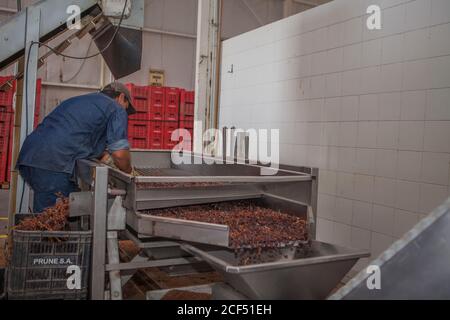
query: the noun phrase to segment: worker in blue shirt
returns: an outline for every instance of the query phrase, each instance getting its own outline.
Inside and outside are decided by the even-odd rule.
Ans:
[[[128,116],[136,112],[133,106],[129,90],[122,83],[114,82],[105,87],[101,92],[75,97],[62,102],[55,110],[48,115],[32,134],[27,137],[20,152],[17,164],[17,168],[24,180],[34,192],[33,207],[35,213],[39,213],[55,204],[59,195],[68,197],[70,193],[78,191],[78,187],[75,180],[75,167],[77,160],[86,159],[109,159],[119,169],[129,174],[133,171],[131,164],[130,147],[128,140]],[[28,208],[18,208],[21,212],[28,211]]]

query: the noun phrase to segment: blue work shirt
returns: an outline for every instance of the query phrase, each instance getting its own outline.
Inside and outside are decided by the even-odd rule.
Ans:
[[[82,159],[97,159],[107,150],[111,152],[129,149],[128,134],[128,116],[126,110],[119,105],[115,100],[101,93],[93,93],[68,99],[59,105],[53,112],[48,115],[32,134],[26,138],[18,158],[17,167],[24,166],[32,167],[57,172],[73,174],[76,161]]]

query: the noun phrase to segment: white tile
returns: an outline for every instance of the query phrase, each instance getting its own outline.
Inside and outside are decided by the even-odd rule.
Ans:
[[[371,233],[370,231],[355,227],[351,227],[351,247],[353,248],[370,250],[371,244]]]
[[[447,0],[432,0],[432,10],[431,23],[434,24],[439,24],[446,23],[450,22],[450,2]]]
[[[319,241],[321,241],[331,243],[333,242],[334,234],[334,230],[333,232],[334,227],[334,223],[331,221],[324,219],[318,218],[317,227],[317,237]]]
[[[417,212],[419,207],[420,189],[420,184],[418,183],[405,181],[397,180],[396,185],[396,208],[404,210],[412,211]]]
[[[330,48],[335,48],[340,47],[342,46],[344,29],[343,24],[339,23],[328,27],[328,35],[327,40],[328,38],[328,44]]]
[[[322,170],[320,173],[319,178],[319,192],[322,193],[331,195],[335,195],[336,194],[337,174],[335,171]]]
[[[327,60],[325,64],[327,72],[338,72],[342,71],[343,67],[344,60],[343,59],[344,52],[343,48],[337,48],[335,49],[330,50],[327,52],[327,56],[326,58]]]
[[[431,67],[432,61],[426,60],[417,60],[409,62],[405,62],[403,68],[403,90],[419,90],[428,89],[432,87],[436,87],[432,84],[431,77]],[[440,76],[433,75],[433,78],[437,81],[441,81]],[[441,64],[438,60],[435,63]]]
[[[338,168],[338,158],[339,148],[337,147],[323,147],[322,150],[322,158],[324,159],[325,167],[326,169],[331,170],[337,170]]]
[[[311,122],[306,124],[306,139],[307,143],[306,144],[318,146],[320,145],[321,141],[322,123],[318,122]],[[293,143],[295,143],[295,137],[293,137]]]
[[[362,50],[362,67],[366,67],[379,65],[381,64],[382,50],[382,40],[380,39],[374,39],[376,40],[367,41],[363,43]]]
[[[421,184],[420,207],[420,212],[427,214],[430,213],[439,206],[443,204],[445,200],[450,197],[447,186],[441,186],[430,184]]]
[[[381,90],[381,66],[376,66],[374,67],[370,67],[363,69],[361,69],[361,82],[360,93],[364,94],[373,93],[379,93]]]
[[[362,201],[371,202],[373,201],[374,191],[374,178],[373,176],[361,175],[355,175],[354,197],[354,199]]]
[[[340,73],[332,73],[334,74],[330,74],[326,75],[326,97],[337,97],[341,95],[342,89],[342,78]]]
[[[392,237],[382,234],[374,232],[372,232],[371,239],[371,253],[374,258],[378,257],[394,243],[395,239]]]
[[[338,170],[344,172],[354,173],[355,169],[356,159],[356,150],[357,149],[353,148],[340,147],[339,149],[338,160]]]
[[[318,217],[329,220],[334,221],[335,201],[336,198],[334,196],[323,194],[319,194],[318,201]]]
[[[339,144],[339,131],[340,125],[337,121],[333,123],[325,123],[324,128],[323,138],[322,145],[327,146],[338,146]]]
[[[378,126],[377,122],[373,121],[360,121],[362,122],[358,122],[357,145],[357,147],[362,148],[376,148],[377,144],[377,130]]]
[[[339,97],[337,98],[329,98],[325,100],[323,116],[323,121],[328,121],[326,122],[335,121],[339,121],[340,117],[341,98]]]
[[[361,70],[351,70],[353,71],[348,71],[343,73],[342,78],[342,91],[343,95],[355,95],[360,94],[361,83],[362,75]]]
[[[403,92],[402,97],[401,120],[425,120],[425,113],[427,101],[427,91],[409,91],[407,92]]]
[[[387,149],[395,149],[398,147],[399,135],[399,122],[395,121],[387,121],[385,122],[379,122],[378,126],[377,139],[377,147]]]
[[[406,4],[406,30],[410,30],[414,29],[423,28],[429,26],[431,21],[431,0],[416,0],[410,2]]]
[[[376,150],[374,149],[367,149],[359,148],[356,150],[355,173],[369,175],[374,175],[375,169],[375,160]]]
[[[314,99],[319,98],[323,98],[325,95],[325,84],[326,86],[325,80],[325,76],[318,76],[310,79],[311,81],[311,87],[310,98]]]
[[[399,138],[399,146],[400,150],[421,151],[423,150],[424,138],[423,140],[424,132],[424,121],[400,121]]]
[[[305,106],[304,111],[304,121],[321,121],[322,117],[323,107],[325,100],[321,98],[322,99],[316,99],[310,100],[303,106]],[[289,118],[289,120],[295,119],[297,118]]]
[[[314,52],[320,51],[326,49],[327,45],[327,32],[328,32],[327,28],[321,28],[316,30],[312,31],[312,36],[311,51]]]
[[[396,180],[384,178],[376,177],[374,180],[374,202],[380,205],[389,206],[394,206],[396,198]]]
[[[450,88],[441,89],[431,90],[428,91],[427,100],[426,120],[450,120]]]
[[[339,223],[335,223],[334,226],[334,242],[338,245],[344,246],[347,247],[351,246],[351,227],[348,225],[343,224]]]
[[[448,186],[450,181],[449,174],[450,176],[450,154],[444,153],[433,153],[423,152],[422,179],[423,183],[424,182],[442,185]]]
[[[369,203],[365,202],[355,201],[353,203],[353,214],[352,225],[363,229],[369,230],[371,229],[372,213],[373,205]]]
[[[354,121],[358,120],[359,98],[358,96],[348,96],[346,97],[342,97],[342,101],[340,119],[342,121]]]
[[[429,87],[434,88],[443,88],[450,87],[450,55],[445,56],[431,59],[429,63],[430,75],[431,80]]]
[[[396,210],[395,215],[394,236],[398,238],[402,237],[402,236],[408,232],[418,223],[419,219],[419,215],[411,212],[400,210]]]
[[[382,24],[383,36],[387,36],[404,32],[405,31],[406,13],[406,9],[405,5],[400,5],[395,7],[389,8],[383,11],[383,19]]]
[[[403,63],[397,63],[395,64],[383,65],[381,68],[381,88],[382,92],[389,92],[398,91],[402,90],[402,83]]]
[[[337,195],[343,197],[347,198],[352,199],[354,195],[354,176],[353,174],[345,173],[338,173],[337,178]]]
[[[381,177],[394,178],[396,177],[396,173],[398,154],[397,150],[392,150],[379,149],[376,150],[375,163],[375,175]]]
[[[424,150],[434,152],[450,152],[450,121],[426,121],[425,124],[425,135]]]
[[[397,177],[402,180],[413,181],[420,181],[421,170],[422,164],[422,152],[404,151],[399,151],[398,156],[398,162],[397,169],[398,175]]]
[[[450,23],[436,26],[431,28],[430,35],[430,56],[441,56],[450,54]]]
[[[394,92],[392,93],[386,93],[380,95],[379,111],[379,120],[385,121],[386,120],[399,120],[401,115],[401,94],[398,92]]]
[[[325,69],[327,62],[327,52],[325,51],[321,51],[323,52],[319,52],[312,54],[311,59],[311,75],[317,75],[326,73],[328,71]]]
[[[362,57],[362,47],[361,43],[360,43],[352,45],[348,46],[347,46],[343,48],[343,66],[344,70],[347,70],[361,67]]]
[[[349,225],[351,225],[352,221],[353,209],[353,201],[348,199],[342,198],[337,198],[336,200],[336,204],[335,221]]]
[[[394,225],[395,209],[389,207],[374,205],[373,209],[372,224],[372,230],[386,235],[392,236],[394,233]]]
[[[358,127],[357,123],[353,122],[342,122],[341,124],[340,122],[339,135],[339,145],[345,147],[355,147],[356,145]]]
[[[387,64],[401,62],[403,59],[403,51],[404,53],[403,44],[404,35],[402,34],[399,35],[394,35],[389,37],[383,38],[382,51],[382,63]]]
[[[362,18],[358,17],[344,22],[343,27],[344,31],[343,38],[343,43],[344,45],[353,44],[362,40],[363,24]]]
[[[379,110],[379,96],[376,94],[370,94],[368,95],[364,95],[360,96],[359,116],[359,120],[361,121],[368,120],[378,120]]]

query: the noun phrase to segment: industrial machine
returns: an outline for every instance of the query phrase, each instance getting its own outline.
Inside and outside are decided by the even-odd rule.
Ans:
[[[246,164],[191,164],[173,165],[170,152],[148,151],[136,151],[132,154],[134,163],[142,175],[134,177],[92,161],[79,161],[77,168],[79,183],[84,192],[71,194],[70,210],[73,217],[85,216],[89,218],[93,233],[93,259],[91,281],[91,299],[122,299],[122,286],[131,278],[133,272],[141,268],[184,265],[205,261],[222,275],[226,282],[211,287],[214,298],[245,299],[325,299],[359,259],[368,256],[368,252],[352,250],[313,240],[311,250],[306,256],[294,254],[281,257],[275,261],[240,267],[233,250],[229,246],[229,226],[152,216],[143,212],[150,209],[176,207],[248,199],[254,199],[264,206],[280,209],[287,213],[303,217],[308,223],[311,235],[315,238],[318,170],[313,168],[288,167],[284,166],[274,175],[260,175],[268,167]],[[130,262],[124,263],[119,262],[118,239],[120,235],[133,241],[143,251]],[[193,163],[199,163],[196,155],[190,155]],[[159,175],[145,174],[157,168]],[[105,273],[109,280],[105,284]]]

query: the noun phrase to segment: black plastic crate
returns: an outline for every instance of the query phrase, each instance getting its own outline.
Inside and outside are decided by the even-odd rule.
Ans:
[[[92,246],[92,232],[34,232],[13,230],[13,250],[8,272],[8,300],[80,300],[87,299],[88,293],[88,284],[91,252]],[[81,290],[69,289],[66,282],[70,276],[67,272],[68,266],[77,265],[81,271]]]

